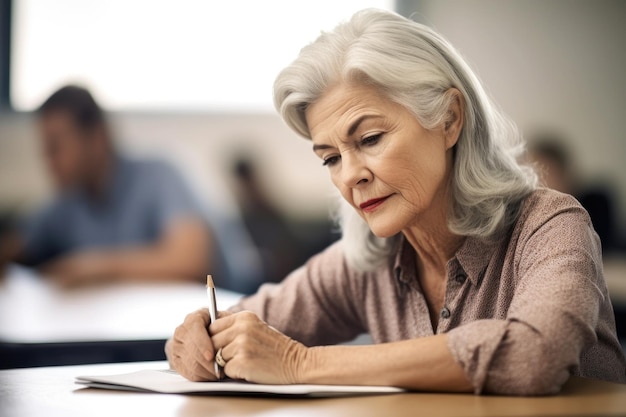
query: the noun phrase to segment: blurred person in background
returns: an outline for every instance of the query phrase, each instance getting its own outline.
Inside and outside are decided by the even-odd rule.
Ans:
[[[555,132],[546,132],[533,133],[529,138],[528,155],[531,163],[535,164],[543,184],[547,187],[576,197],[590,215],[593,225],[601,240],[604,254],[619,248],[618,240],[617,225],[614,206],[614,198],[605,185],[597,184],[592,187],[584,187],[577,176],[576,168],[565,138]]]
[[[233,160],[231,170],[234,181],[233,187],[241,213],[242,222],[255,246],[258,250],[263,272],[263,282],[279,282],[292,271],[301,265],[308,259],[325,248],[338,239],[339,235],[333,222],[327,217],[311,219],[296,218],[285,216],[277,206],[268,190],[274,183],[264,184],[261,173],[264,169],[263,161],[245,152],[240,152]]]
[[[213,266],[212,236],[200,206],[179,174],[163,162],[131,160],[121,155],[116,149],[103,111],[87,89],[76,86],[65,86],[50,96],[37,111],[38,125],[45,162],[57,192],[52,202],[29,221],[25,229],[5,252],[19,263],[36,267],[66,287],[97,282],[129,279],[140,280],[192,280],[204,276]]]
[[[232,167],[233,175],[236,181],[237,200],[241,209],[243,222],[259,252],[261,257],[266,281],[279,281],[299,265],[302,261],[300,254],[305,246],[291,231],[288,222],[276,208],[263,188],[258,175],[255,164],[251,158],[241,155],[235,159]],[[308,257],[315,253],[308,253]]]

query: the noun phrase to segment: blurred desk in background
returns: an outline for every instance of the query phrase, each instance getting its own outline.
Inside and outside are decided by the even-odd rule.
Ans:
[[[23,367],[156,360],[164,360],[163,344],[188,313],[207,305],[205,285],[192,283],[161,283],[101,285],[87,288],[66,290],[58,288],[31,270],[16,266],[10,266],[4,279],[0,284],[0,369]],[[241,298],[240,294],[217,289],[218,308],[225,309],[233,305]]]
[[[59,289],[29,269],[11,266],[5,279],[0,284],[0,369],[21,367],[160,360],[164,359],[163,344],[190,311],[207,306],[205,287],[201,284],[188,283],[120,284],[71,290]],[[622,340],[626,338],[626,258],[609,258],[604,263],[605,276],[615,310],[617,329]],[[225,309],[239,301],[241,295],[225,290],[218,290],[218,305],[220,309]]]

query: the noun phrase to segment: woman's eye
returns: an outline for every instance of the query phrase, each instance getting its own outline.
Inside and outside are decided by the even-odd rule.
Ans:
[[[333,156],[326,158],[323,162],[323,166],[332,166],[338,162],[340,158],[339,156]]]
[[[373,134],[375,135],[368,136],[362,139],[361,141],[361,145],[364,146],[372,146],[378,143],[382,136],[382,134]]]

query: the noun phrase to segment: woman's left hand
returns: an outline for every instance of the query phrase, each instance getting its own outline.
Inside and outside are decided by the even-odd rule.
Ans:
[[[272,384],[292,384],[300,382],[298,376],[303,367],[308,348],[271,327],[252,312],[245,311],[219,318],[208,327],[215,350],[222,348],[222,356],[226,363],[224,371],[227,376],[234,379],[242,379],[250,382]]]

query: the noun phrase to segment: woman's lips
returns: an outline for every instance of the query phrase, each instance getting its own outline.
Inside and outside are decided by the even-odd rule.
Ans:
[[[367,212],[371,212],[375,210],[387,200],[390,196],[385,197],[372,199],[367,201],[363,203],[359,206],[363,211]]]

